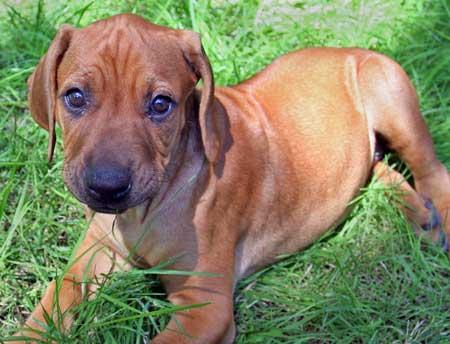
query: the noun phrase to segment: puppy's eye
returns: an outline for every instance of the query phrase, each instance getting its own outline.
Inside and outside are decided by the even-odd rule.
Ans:
[[[174,107],[175,103],[169,96],[161,95],[156,95],[151,101],[149,107],[149,116],[153,119],[157,121],[161,121],[165,119],[172,111]]]
[[[87,101],[83,91],[77,88],[72,88],[67,91],[64,96],[64,100],[67,108],[70,110],[74,111],[79,112],[83,110],[87,103]]]

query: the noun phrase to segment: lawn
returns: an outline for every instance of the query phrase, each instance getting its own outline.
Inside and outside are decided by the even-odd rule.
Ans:
[[[313,46],[358,46],[376,50],[394,58],[406,69],[418,91],[424,116],[433,137],[439,158],[450,168],[450,6],[447,0],[380,0],[230,1],[126,0],[53,2],[10,1],[0,6],[0,328],[0,341],[13,333],[37,302],[49,281],[61,275],[69,261],[72,250],[87,227],[81,207],[64,186],[61,175],[62,157],[60,139],[54,163],[46,163],[47,135],[31,118],[26,103],[26,79],[46,50],[58,27],[64,23],[81,26],[116,13],[131,12],[139,14],[157,23],[177,28],[188,28],[201,33],[204,47],[212,63],[217,85],[234,84],[250,76],[281,54],[299,48]],[[436,247],[415,237],[406,221],[393,204],[395,193],[372,181],[362,192],[346,222],[306,250],[289,257],[241,282],[234,296],[239,343],[450,343],[450,266],[447,256]],[[112,275],[101,285],[96,299],[82,303],[74,328],[68,333],[59,333],[57,324],[50,324],[48,339],[61,343],[141,343],[162,329],[172,311],[156,278],[164,266],[148,271],[136,270],[130,273]]]

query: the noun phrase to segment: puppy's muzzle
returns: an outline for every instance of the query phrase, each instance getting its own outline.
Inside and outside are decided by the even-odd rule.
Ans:
[[[88,195],[95,203],[101,206],[95,206],[93,207],[102,210],[120,210],[118,206],[126,200],[132,188],[132,180],[130,171],[128,169],[121,166],[113,165],[106,165],[94,166],[96,165],[87,167],[85,174],[85,185]]]

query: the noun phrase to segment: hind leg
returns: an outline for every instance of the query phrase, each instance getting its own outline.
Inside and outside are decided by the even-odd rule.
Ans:
[[[433,147],[432,140],[420,112],[416,95],[414,89],[405,73],[399,65],[386,57],[378,54],[372,54],[359,65],[358,76],[362,98],[368,119],[369,127],[386,141],[390,149],[398,153],[400,157],[410,168],[414,181],[415,190],[409,187],[412,195],[414,190],[418,197],[414,197],[415,207],[421,208],[418,204],[420,198],[425,199],[424,207],[433,211],[433,204],[436,208],[442,221],[442,227],[447,237],[450,237],[450,178],[446,168],[437,158]],[[439,240],[438,235],[434,232],[432,236],[435,241]],[[419,213],[424,213],[423,206]]]
[[[417,235],[421,236],[423,235],[442,246],[446,250],[448,250],[448,241],[442,227],[442,221],[441,217],[431,201],[423,198],[416,191],[405,179],[400,173],[394,170],[382,162],[377,162],[373,169],[375,178],[380,182],[386,185],[395,187],[399,192],[401,202],[400,207],[403,212],[411,223]]]

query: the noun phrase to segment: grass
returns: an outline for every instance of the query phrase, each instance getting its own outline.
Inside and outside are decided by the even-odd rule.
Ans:
[[[431,131],[439,158],[450,168],[450,8],[446,0],[365,1],[361,0],[325,1],[315,0],[299,1],[290,6],[283,1],[155,1],[111,1],[97,2],[25,2],[10,7],[7,2],[0,9],[0,340],[12,334],[37,303],[46,285],[65,270],[72,250],[87,226],[80,207],[64,186],[61,177],[61,146],[52,165],[46,163],[46,133],[33,122],[27,109],[25,80],[47,48],[59,25],[68,22],[78,27],[119,12],[135,12],[157,23],[178,28],[189,28],[202,33],[203,43],[212,63],[218,85],[234,84],[248,77],[282,53],[307,46],[361,46],[382,52],[398,60],[411,76],[420,96],[423,113]],[[392,204],[393,193],[372,181],[355,202],[355,207],[345,223],[303,252],[287,258],[241,282],[235,296],[238,343],[450,343],[450,265],[446,256],[438,249],[416,238],[404,218]],[[55,323],[50,325],[48,337],[61,343],[141,343],[163,328],[173,310],[167,302],[156,277],[163,267],[148,271],[135,270],[129,273],[112,275],[100,286],[97,299],[81,304],[75,327],[68,333],[60,334]]]

